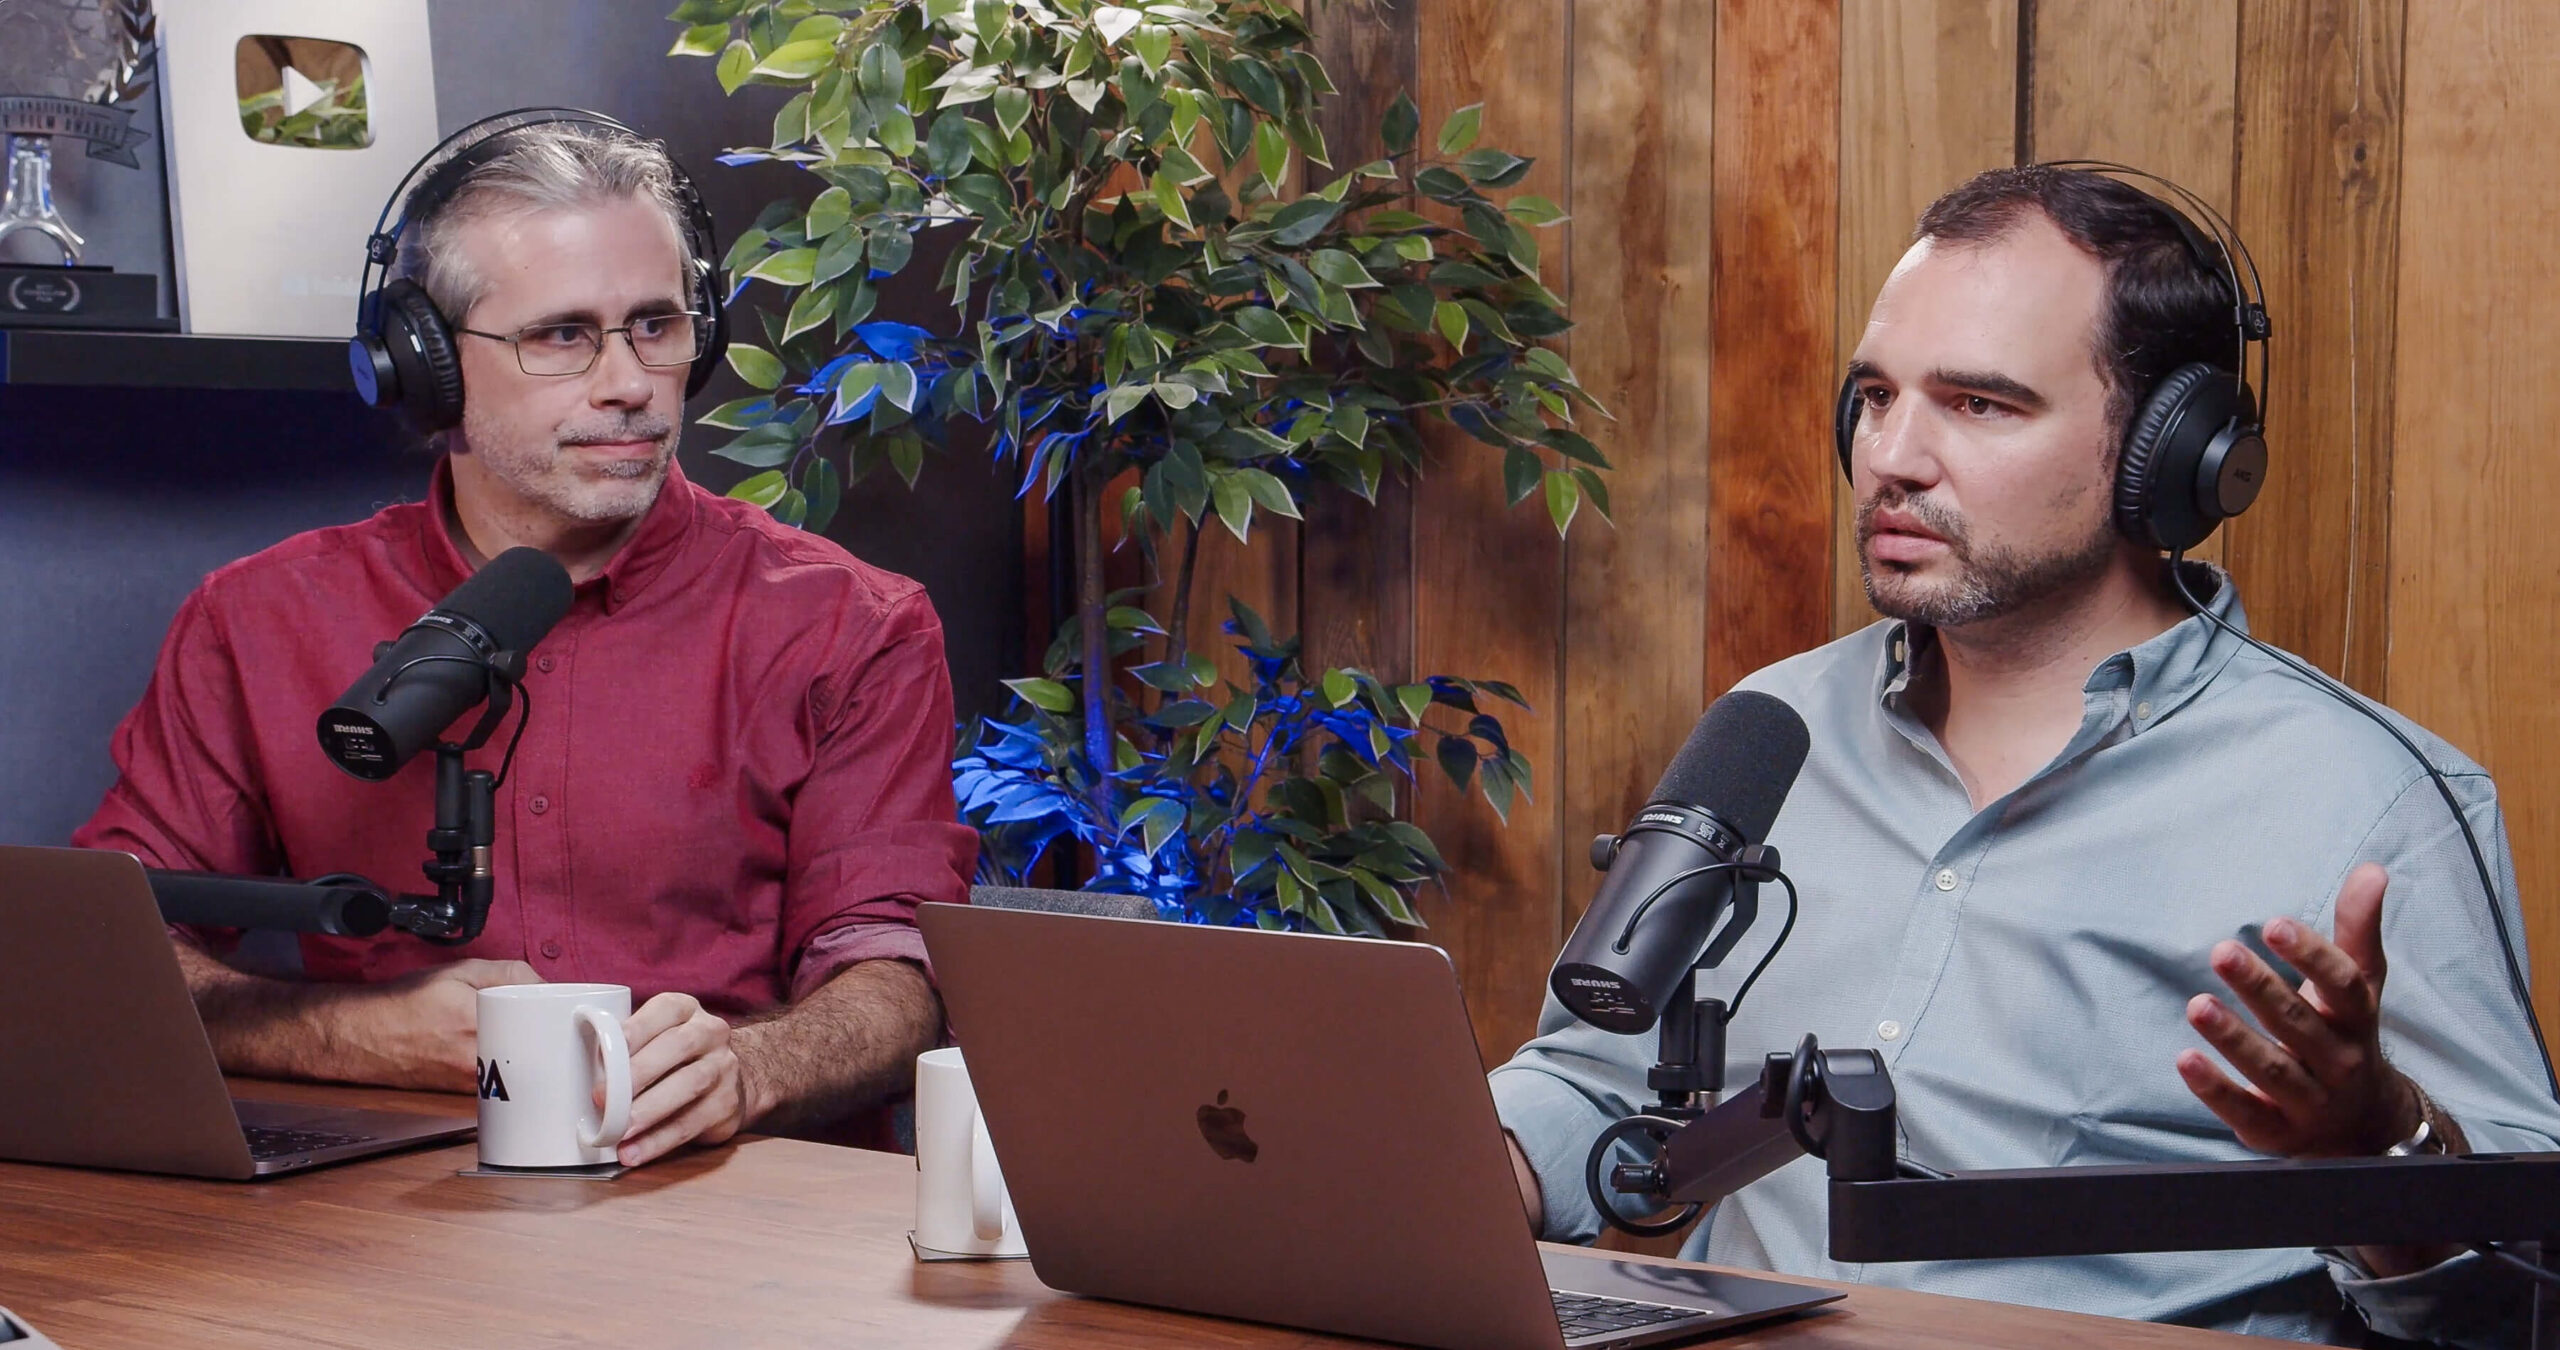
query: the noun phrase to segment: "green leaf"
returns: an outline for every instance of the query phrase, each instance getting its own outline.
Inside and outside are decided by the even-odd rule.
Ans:
[[[1186,229],[1192,229],[1192,222],[1179,183],[1169,171],[1159,170],[1154,177],[1152,187],[1153,199],[1168,219]]]
[[[752,75],[785,82],[806,81],[834,63],[835,51],[832,41],[806,39],[782,44],[751,68]]]
[[[1435,304],[1432,317],[1435,327],[1454,348],[1463,351],[1470,324],[1468,314],[1461,305],[1452,301],[1440,301]]]
[[[1593,443],[1580,434],[1565,428],[1549,428],[1538,433],[1537,440],[1555,450],[1566,458],[1604,469],[1612,467]]]
[[[918,380],[913,366],[898,362],[878,362],[879,384],[882,399],[904,411],[913,411],[918,389]]]
[[[1292,519],[1303,519],[1300,510],[1286,487],[1277,477],[1262,469],[1248,467],[1237,471],[1236,476],[1243,479],[1250,495],[1259,506],[1276,514]]]
[[[1357,685],[1353,678],[1343,670],[1328,670],[1323,676],[1321,682],[1322,691],[1329,705],[1337,709],[1348,705],[1357,694]]]
[[[798,453],[799,438],[790,421],[777,420],[753,428],[712,452],[717,456],[752,468],[766,468],[786,463]]]
[[[870,266],[879,272],[893,275],[903,270],[912,256],[914,241],[902,222],[890,221],[877,226],[869,235]]]
[[[917,148],[917,135],[913,118],[902,111],[894,111],[882,118],[874,134],[882,149],[900,159],[911,157]]]
[[[1199,400],[1200,392],[1195,386],[1178,381],[1163,381],[1150,386],[1151,391],[1168,409],[1176,410],[1188,407]]]
[[[1398,257],[1409,262],[1428,262],[1434,255],[1434,247],[1429,237],[1418,235],[1405,235],[1393,240],[1392,247]]]
[[[1376,287],[1380,284],[1358,259],[1348,252],[1335,249],[1320,249],[1308,258],[1306,266],[1320,279],[1348,288]]]
[[[836,513],[841,501],[842,479],[833,462],[817,455],[804,475],[802,489],[808,501],[808,509],[802,528],[812,533],[823,533]]]
[[[1231,311],[1230,316],[1240,330],[1255,342],[1268,346],[1295,347],[1300,346],[1300,338],[1290,324],[1272,309],[1257,305],[1250,305]]]
[[[830,186],[821,192],[808,208],[805,225],[807,234],[813,239],[831,236],[848,222],[852,211],[850,194],[842,186]]]
[[[1053,713],[1064,714],[1074,711],[1076,704],[1075,694],[1057,681],[1037,677],[1003,680],[1003,685],[1025,701],[1039,708]]]
[[[862,262],[866,243],[864,232],[857,229],[840,231],[829,236],[818,251],[812,268],[811,279],[813,284],[831,282],[851,271]]]
[[[1160,72],[1170,57],[1173,43],[1173,32],[1169,27],[1159,24],[1143,24],[1132,32],[1128,40],[1129,48],[1139,56],[1150,72]]]
[[[1106,626],[1112,629],[1150,634],[1159,634],[1165,631],[1147,611],[1131,606],[1109,606],[1106,612]]]
[[[783,342],[787,343],[801,334],[824,324],[832,317],[836,302],[836,292],[830,287],[813,287],[802,292],[790,307],[784,328]]]
[[[1515,219],[1529,226],[1545,226],[1558,223],[1568,218],[1561,208],[1549,199],[1539,196],[1524,194],[1513,198],[1507,203],[1505,209]]]
[[[1254,146],[1259,174],[1275,193],[1281,190],[1290,161],[1292,150],[1285,130],[1274,122],[1258,121],[1254,131]]]
[[[1557,469],[1544,472],[1545,497],[1550,516],[1561,536],[1566,535],[1581,503],[1581,487],[1571,474]]]
[[[1404,711],[1410,723],[1419,726],[1423,716],[1432,703],[1432,692],[1428,684],[1409,684],[1398,686],[1395,691],[1395,698]]]
[[[1009,85],[997,88],[992,97],[992,108],[998,127],[1004,136],[1010,138],[1021,130],[1031,110],[1032,100],[1030,92],[1018,86]]]
[[[732,41],[723,49],[715,67],[715,73],[725,93],[732,94],[745,83],[755,64],[755,56],[752,48],[745,41]]]
[[[784,250],[767,255],[746,270],[745,276],[768,281],[783,286],[805,286],[813,279],[816,249],[804,247]]]
[[[927,167],[933,172],[947,178],[967,169],[972,152],[972,144],[969,132],[971,119],[956,110],[941,114],[934,120],[924,146]]]
[[[798,488],[787,488],[779,500],[769,510],[775,521],[787,527],[797,529],[805,524],[809,504],[805,495]]]
[[[1510,186],[1526,175],[1534,161],[1497,149],[1485,148],[1470,152],[1459,159],[1459,166],[1469,179],[1479,186],[1497,188]]]
[[[895,42],[881,39],[866,47],[857,63],[855,75],[857,87],[876,118],[882,118],[899,106],[905,91],[905,68]]]
[[[784,474],[778,470],[769,470],[748,477],[731,488],[727,494],[730,498],[746,502],[760,509],[770,509],[781,500],[790,487]]]
[[[743,0],[682,0],[674,12],[667,16],[670,21],[688,24],[700,24],[714,21],[727,22],[738,13]]]
[[[772,399],[752,396],[727,402],[697,419],[697,424],[727,430],[742,431],[761,424],[771,415]],[[764,415],[752,418],[747,416],[748,409],[763,409]]]
[[[1093,9],[1092,22],[1105,45],[1115,45],[1140,25],[1145,17],[1139,10],[1118,6],[1104,5]]]
[[[764,390],[775,389],[784,379],[785,368],[780,360],[769,352],[751,345],[732,343],[727,349],[726,359],[731,368],[752,387]]]
[[[1419,129],[1419,111],[1408,93],[1400,91],[1381,121],[1381,138],[1390,155],[1403,155],[1413,149]]]
[[[1605,519],[1610,518],[1610,501],[1605,483],[1592,469],[1576,465],[1571,471],[1573,476],[1582,486],[1584,494]]]
[[[1249,533],[1254,507],[1249,487],[1234,473],[1216,476],[1212,482],[1212,496],[1216,514],[1240,543],[1249,543]]]
[[[1535,453],[1521,446],[1512,446],[1505,451],[1504,472],[1507,503],[1514,506],[1538,489],[1543,472],[1541,463]]]
[[[686,29],[678,38],[667,54],[671,56],[714,56],[722,50],[730,33],[730,26],[726,21],[696,25]]]
[[[1457,156],[1473,145],[1479,133],[1481,123],[1482,103],[1476,103],[1459,109],[1445,121],[1437,140],[1438,152],[1444,156]]]
[[[1228,66],[1228,72],[1235,89],[1254,107],[1275,117],[1285,117],[1289,113],[1283,88],[1278,77],[1268,64],[1255,56],[1239,56]]]
[[[1106,422],[1117,423],[1150,393],[1150,386],[1145,384],[1118,385],[1107,392],[1105,399]]]

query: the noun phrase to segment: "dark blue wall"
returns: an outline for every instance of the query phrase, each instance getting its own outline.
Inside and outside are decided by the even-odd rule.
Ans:
[[[141,693],[168,621],[187,592],[211,569],[303,530],[354,519],[423,491],[429,466],[393,421],[344,396],[230,391],[131,391],[0,387],[0,843],[58,843],[86,817],[113,776],[105,749],[111,728]],[[712,161],[719,148],[767,138],[774,101],[756,90],[725,100],[706,61],[664,57],[676,29],[659,18],[666,8],[593,0],[431,0],[440,119],[448,130],[506,107],[552,102],[600,108],[664,138],[702,184],[726,239],[773,197],[802,189],[793,170],[721,168]],[[974,453],[934,461],[914,494],[891,478],[853,487],[829,534],[864,559],[924,581],[943,617],[962,714],[1002,705],[999,680],[1021,666],[1020,517],[1007,484]],[[744,472],[702,451],[724,434],[692,428],[686,472],[718,490]],[[946,328],[920,288],[897,298],[905,318]],[[697,409],[733,393],[715,383]]]

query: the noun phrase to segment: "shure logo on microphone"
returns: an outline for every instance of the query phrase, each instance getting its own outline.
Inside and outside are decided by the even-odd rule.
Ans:
[[[367,726],[339,724],[330,724],[330,731],[342,735],[361,736],[372,734],[372,729]]]
[[[1604,988],[1613,989],[1618,987],[1619,981],[1576,977],[1568,977],[1568,983],[1576,987],[1589,988]]]
[[[1686,817],[1682,813],[1670,811],[1648,811],[1639,816],[1639,823],[1656,823],[1677,825],[1686,823]]]

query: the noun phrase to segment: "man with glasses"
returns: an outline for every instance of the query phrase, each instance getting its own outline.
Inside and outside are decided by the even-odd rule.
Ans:
[[[941,1027],[912,913],[919,900],[965,900],[976,840],[956,819],[948,769],[953,710],[940,626],[922,587],[688,482],[673,462],[688,369],[710,340],[673,166],[657,144],[591,124],[514,129],[403,232],[396,272],[422,290],[450,331],[462,397],[424,501],[393,506],[361,523],[310,532],[213,573],[179,611],[149,690],[113,739],[120,778],[74,843],[133,852],[151,866],[255,875],[353,873],[413,890],[433,807],[433,769],[423,757],[382,786],[356,786],[320,755],[310,719],[370,664],[373,643],[401,630],[488,559],[519,545],[552,553],[577,583],[574,608],[538,647],[525,680],[534,710],[498,800],[497,893],[485,933],[452,949],[405,936],[301,938],[293,979],[246,973],[223,960],[237,934],[183,933],[178,950],[221,1061],[237,1073],[467,1091],[475,1082],[475,991],[490,984],[587,980],[629,984],[643,1001],[628,1023],[635,1101],[620,1160],[637,1165],[690,1141],[715,1143],[748,1126],[886,1143],[883,1113]],[[497,770],[502,737],[472,763]]]

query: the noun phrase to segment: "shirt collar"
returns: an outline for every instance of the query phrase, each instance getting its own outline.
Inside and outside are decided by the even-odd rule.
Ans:
[[[576,588],[578,597],[594,596],[605,613],[612,613],[641,594],[681,552],[699,513],[696,491],[672,458],[659,494],[638,527],[599,575]],[[433,587],[439,594],[449,593],[474,570],[450,532],[452,484],[449,456],[436,461],[430,489],[431,514],[427,529],[421,531],[420,543]]]
[[[2144,731],[2196,697],[2245,643],[2202,615],[2190,617],[2142,644],[2113,654],[2098,663],[2083,688],[2091,697],[2126,692],[2136,732]],[[1876,679],[1877,699],[1881,705],[1891,707],[1908,688],[1918,658],[1936,643],[1933,628],[1894,620],[1884,637]],[[2248,632],[2247,616],[2227,573],[2209,563],[2191,560],[2183,564],[2188,587],[2209,596],[2204,608],[2242,634]]]

